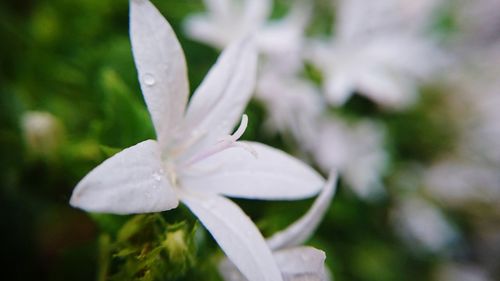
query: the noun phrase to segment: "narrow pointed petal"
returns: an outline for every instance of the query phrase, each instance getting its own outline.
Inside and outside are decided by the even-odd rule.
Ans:
[[[189,193],[185,191],[181,193],[181,200],[198,218],[211,234],[228,257],[249,281],[282,281],[281,275],[270,250],[267,246],[262,235],[247,215],[235,204],[226,198],[215,195],[199,193]]]
[[[313,281],[324,281],[328,280],[325,270],[324,262],[326,257],[323,251],[310,247],[298,247],[294,248],[280,250],[273,253],[275,259],[282,274],[284,281],[298,281],[302,280]],[[225,259],[220,264],[219,269],[225,281],[244,281],[246,280],[232,263],[229,260]]]
[[[336,189],[336,183],[337,177],[336,173],[332,173],[329,178],[322,191],[315,201],[310,209],[304,216],[284,230],[276,233],[267,240],[269,247],[274,250],[287,247],[291,247],[303,244],[315,231],[325,214],[329,206]]]
[[[186,63],[181,46],[170,25],[154,6],[147,0],[130,0],[130,34],[134,58],[137,69],[142,92],[153,122],[157,136],[162,148],[167,145],[175,129],[182,120],[189,92]]]
[[[410,80],[399,77],[390,77],[390,75],[380,71],[376,73],[370,71],[360,76],[359,89],[364,95],[379,104],[387,107],[396,109],[400,108],[404,108],[416,101],[417,94],[414,85]]]
[[[216,22],[205,14],[195,14],[187,17],[183,24],[183,29],[185,34],[192,39],[215,47],[222,50],[230,39],[232,35],[227,32],[224,27],[220,23]]]
[[[214,19],[224,19],[228,18],[232,16],[232,12],[234,12],[234,5],[233,1],[229,0],[205,0],[203,1],[208,11]]]
[[[225,150],[203,160],[185,170],[182,179],[185,188],[197,191],[204,191],[239,198],[274,200],[292,200],[306,198],[316,195],[324,185],[324,179],[316,172],[304,163],[277,149],[255,142],[240,141],[241,147],[236,147]]]
[[[324,91],[326,96],[327,101],[331,104],[337,106],[341,106],[347,102],[356,89],[355,83],[353,77],[348,73],[333,73],[329,75],[331,75],[327,80],[324,87]]]
[[[246,26],[253,26],[257,29],[264,24],[270,13],[272,8],[272,0],[245,0],[243,9],[244,13],[242,19]]]
[[[247,38],[236,42],[226,49],[212,68],[203,82],[193,95],[186,113],[185,128],[185,138],[192,138],[194,133],[199,135],[198,142],[194,145],[199,148],[213,145],[219,138],[229,134],[241,117],[244,110],[250,98],[255,86],[257,59],[257,53],[251,38]]]
[[[70,200],[71,206],[94,212],[100,212],[120,214],[143,213],[164,211],[178,206],[178,198],[163,171],[160,156],[160,151],[158,143],[152,140],[148,140],[127,148],[106,160],[84,177],[78,184],[74,190]]]

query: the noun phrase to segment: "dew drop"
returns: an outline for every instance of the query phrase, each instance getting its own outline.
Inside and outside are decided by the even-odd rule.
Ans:
[[[143,81],[147,86],[151,86],[150,87],[155,85],[156,81],[154,76],[150,73],[146,73],[143,77]]]

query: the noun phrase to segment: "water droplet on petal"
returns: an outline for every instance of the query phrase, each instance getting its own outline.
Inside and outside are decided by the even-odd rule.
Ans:
[[[155,77],[150,73],[146,73],[143,77],[143,82],[148,86],[154,86],[156,82]]]

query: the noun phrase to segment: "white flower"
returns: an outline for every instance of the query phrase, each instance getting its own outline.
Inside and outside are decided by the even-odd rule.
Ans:
[[[155,128],[158,140],[147,140],[124,150],[105,161],[82,179],[75,189],[70,204],[88,211],[122,214],[158,212],[176,208],[180,200],[196,215],[218,243],[222,249],[248,280],[283,280],[271,252],[257,228],[238,206],[221,195],[244,198],[289,200],[308,197],[318,193],[324,183],[324,179],[306,165],[282,152],[259,143],[237,141],[245,130],[247,119],[245,115],[239,129],[232,135],[228,135],[242,113],[254,87],[257,53],[248,40],[239,41],[226,49],[193,96],[186,110],[188,87],[185,59],[181,47],[170,26],[152,4],[146,0],[131,0],[131,40],[142,91]]]
[[[498,74],[500,70],[500,54],[498,45],[492,45],[487,47],[470,49],[466,48],[460,53],[461,61],[454,67],[455,71],[447,81],[450,86],[449,92],[454,94],[447,97],[447,111],[451,113],[454,123],[452,127],[456,130],[456,142],[446,156],[434,163],[426,170],[425,177],[426,191],[440,200],[455,207],[462,207],[467,206],[471,203],[485,203],[496,209],[500,200],[500,142],[500,124],[497,120],[500,120],[500,98]]]
[[[435,280],[440,281],[494,281],[489,275],[486,270],[477,265],[471,264],[450,263],[442,266],[438,269]]]
[[[272,8],[272,0],[204,0],[208,12],[191,16],[185,21],[185,31],[189,37],[217,48],[221,49],[243,34],[254,33],[256,38],[257,45],[259,52],[274,60],[278,66],[284,69],[295,68],[299,66],[301,62],[300,52],[303,44],[303,33],[311,13],[311,4],[306,1],[295,1],[288,15],[281,19],[268,21]]]
[[[400,236],[411,245],[418,243],[426,249],[430,251],[440,251],[451,245],[458,237],[456,230],[450,224],[439,210],[430,203],[417,197],[410,197],[401,199],[397,206],[392,211],[392,220]]]
[[[477,163],[471,162],[461,159],[452,159],[454,158],[440,161],[434,164],[427,169],[424,175],[424,179],[426,191],[435,198],[445,203],[455,207],[463,207],[472,202],[479,203],[489,203],[493,206],[496,206],[500,200],[500,175],[498,171],[498,167],[487,165],[483,163]]]
[[[385,132],[381,126],[373,122],[365,121],[353,124],[348,124],[336,119],[326,117],[317,121],[316,134],[309,135],[308,145],[314,158],[318,164],[323,170],[328,171],[334,169],[339,171],[343,178],[358,196],[367,199],[374,199],[384,194],[384,189],[380,178],[387,167],[388,157],[387,152],[383,149],[383,145]]]
[[[326,281],[328,280],[325,273],[324,262],[326,258],[325,253],[312,247],[302,246],[276,251],[273,255],[280,270],[284,281],[300,281],[304,280],[311,281]],[[229,260],[225,259],[220,264],[219,269],[225,281],[248,281]]]
[[[301,246],[304,242],[308,240],[318,226],[326,212],[335,193],[337,176],[335,173],[330,173],[329,179],[316,199],[309,211],[302,217],[284,230],[276,233],[267,240],[269,247],[273,250],[273,254],[283,277],[285,281],[297,281],[301,280],[322,281],[326,281],[330,280],[329,273],[325,267],[324,262],[326,257],[324,252],[313,247]],[[219,270],[226,281],[247,281],[229,260],[225,259],[220,264]]]
[[[454,18],[456,27],[460,33],[458,37],[461,39],[458,43],[466,44],[476,52],[478,47],[481,47],[493,44],[498,44],[500,39],[498,29],[499,24],[500,26],[500,17],[498,17],[498,13],[500,10],[500,2],[496,0],[478,0],[474,1],[460,0],[454,0]],[[486,56],[482,56],[483,59]]]
[[[357,0],[340,0],[338,5],[334,39],[327,41],[320,41],[312,43],[308,52],[308,56],[314,64],[322,70],[325,76],[324,90],[328,101],[334,105],[341,106],[356,92],[367,97],[382,106],[394,109],[399,109],[409,105],[415,100],[419,81],[430,77],[438,66],[443,63],[442,55],[430,39],[423,36],[420,26],[414,23],[423,21],[426,17],[422,10],[427,11],[429,5],[415,5],[408,1],[380,0],[371,1]],[[420,9],[413,9],[414,5]]]
[[[49,112],[35,111],[28,111],[23,114],[21,122],[21,126],[26,144],[30,151],[41,156],[53,156],[62,141],[63,136],[62,125],[56,117]]]
[[[319,91],[308,81],[295,75],[288,73],[277,71],[268,63],[260,72],[259,78],[257,83],[256,98],[264,102],[268,112],[267,128],[281,133],[288,132],[292,134],[294,138],[298,140],[301,145],[305,145],[304,137],[308,135],[312,135],[316,133],[311,126],[322,113],[325,107]]]

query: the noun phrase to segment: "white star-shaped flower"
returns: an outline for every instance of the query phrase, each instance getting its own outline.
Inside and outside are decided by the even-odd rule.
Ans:
[[[417,5],[409,1],[381,0],[368,1],[360,0],[340,0],[338,4],[334,38],[330,40],[318,40],[311,43],[307,56],[325,75],[324,89],[327,100],[333,105],[340,106],[344,104],[352,94],[356,92],[367,97],[383,107],[394,109],[401,109],[413,103],[417,96],[418,83],[430,77],[445,60],[432,39],[423,36],[423,31],[425,24],[430,16],[434,0],[418,1]]]
[[[318,89],[309,81],[294,74],[277,71],[271,64],[261,67],[255,97],[259,100],[265,103],[268,113],[268,118],[266,122],[266,127],[271,131],[282,133],[289,132],[301,145],[305,145],[304,138],[309,138],[308,136],[317,134],[311,125],[315,123],[317,119],[325,109],[324,102]]]
[[[376,123],[369,121],[362,121],[350,124],[337,119],[325,117],[317,120],[315,130],[318,134],[309,135],[307,147],[311,150],[312,155],[318,164],[323,170],[328,171],[334,169],[339,171],[343,178],[358,196],[367,199],[374,199],[385,194],[381,180],[381,178],[387,167],[388,161],[388,153],[383,149],[385,132],[383,127]]]
[[[440,210],[425,200],[414,195],[407,195],[406,197],[400,198],[395,207],[392,211],[391,216],[392,221],[398,233],[408,244],[414,246],[416,242],[427,250],[435,252],[444,250],[455,242],[459,237],[455,229],[449,222]]]
[[[226,254],[249,281],[272,280],[283,280],[269,248],[257,228],[238,206],[223,196],[257,199],[274,199],[289,200],[309,197],[317,194],[325,183],[322,177],[303,163],[278,150],[259,143],[238,141],[248,123],[245,115],[242,123],[233,135],[228,134],[240,117],[251,95],[255,82],[257,54],[250,40],[241,40],[227,48],[194,94],[186,109],[189,89],[184,55],[172,28],[155,7],[148,0],[131,0],[130,31],[133,52],[143,94],[155,128],[157,140],[147,140],[125,149],[105,161],[83,178],[74,190],[70,201],[71,205],[89,211],[122,214],[158,212],[176,208],[180,200],[199,218]]]
[[[301,53],[304,40],[303,34],[313,8],[309,1],[294,1],[289,13],[285,17],[275,20],[269,20],[272,9],[272,0],[204,0],[208,12],[192,15],[186,20],[184,25],[187,36],[216,48],[221,49],[243,34],[254,33],[257,47],[260,53],[273,60],[277,66],[283,69],[287,69],[300,67],[302,58]]]

